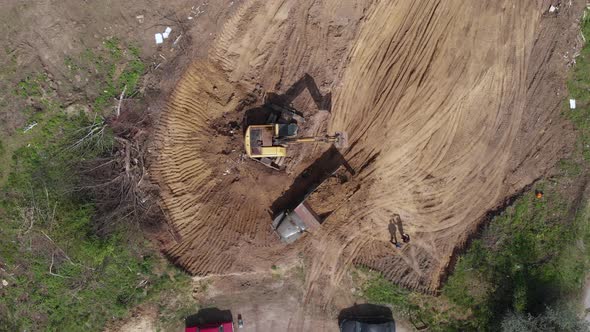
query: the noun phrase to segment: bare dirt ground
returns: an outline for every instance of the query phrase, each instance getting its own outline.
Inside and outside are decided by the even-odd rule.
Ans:
[[[570,131],[561,116],[567,70],[579,46],[577,22],[585,1],[562,2],[558,14],[546,13],[552,1],[499,1],[476,3],[464,1],[315,1],[255,0],[233,1],[114,1],[104,2],[7,0],[0,4],[1,43],[8,46],[0,57],[0,88],[7,89],[19,82],[6,79],[18,73],[47,72],[66,108],[99,93],[92,74],[77,76],[69,73],[63,59],[96,47],[110,36],[136,42],[150,65],[142,86],[147,103],[139,106],[160,117],[152,148],[151,178],[161,187],[162,202],[173,236],[159,238],[166,256],[194,275],[221,275],[202,302],[234,309],[262,331],[268,326],[296,330],[314,325],[331,331],[335,313],[354,302],[346,272],[353,263],[381,270],[387,278],[407,287],[434,294],[439,287],[455,256],[489,213],[532,182],[547,174],[572,143]],[[287,171],[279,174],[243,157],[242,144],[243,118],[269,99],[290,103],[305,113],[304,135],[346,130],[350,137],[350,148],[341,154],[321,144],[291,148]],[[287,207],[309,187],[345,163],[309,200],[325,221],[320,229],[290,246],[283,245],[270,230],[271,214]],[[1,112],[2,139],[9,142],[26,123],[20,112]],[[401,216],[403,230],[412,240],[399,251],[390,244],[389,222],[395,213]],[[304,278],[293,276],[275,279],[267,274],[272,265],[291,266],[302,257],[305,261]],[[155,46],[153,34],[171,26],[174,34],[161,47]],[[29,107],[12,100],[0,100],[4,110]],[[230,295],[238,286],[244,290],[238,298]],[[310,316],[308,309],[322,308]]]
[[[460,1],[322,2],[244,1],[225,25],[206,57],[197,59],[183,76],[172,95],[157,132],[153,176],[163,189],[163,205],[178,236],[165,250],[171,259],[195,275],[264,271],[277,262],[288,262],[301,253],[311,262],[306,277],[304,303],[329,309],[348,266],[357,263],[383,272],[386,277],[409,288],[435,294],[455,255],[491,211],[550,170],[573,142],[565,121],[560,118],[567,70],[579,45],[576,22],[584,2],[562,5],[558,14],[546,13],[552,1],[500,1],[477,4]],[[270,231],[270,215],[286,205],[285,196],[296,197],[302,189],[299,181],[327,168],[321,163],[333,163],[339,156],[321,145],[292,148],[290,165],[285,173],[273,172],[243,157],[240,129],[231,124],[245,117],[249,109],[259,105],[272,93],[286,98],[306,114],[306,133],[347,130],[351,145],[343,154],[348,166],[336,179],[326,182],[310,201],[327,218],[320,230],[289,246],[282,245]],[[389,222],[398,213],[403,223],[396,228],[411,235],[411,243],[398,250],[390,243]],[[319,91],[292,96],[294,87],[307,73],[313,80]],[[330,103],[317,103],[330,95]]]
[[[104,47],[105,40],[115,38],[138,47],[147,68],[147,72],[140,87],[142,93],[147,96],[145,104],[135,106],[133,98],[127,98],[122,104],[123,108],[146,109],[156,116],[165,103],[168,95],[187,65],[194,57],[206,54],[208,47],[225,21],[240,1],[210,1],[175,0],[164,3],[152,0],[91,2],[70,0],[60,1],[47,0],[35,1],[8,0],[0,2],[0,25],[5,32],[0,37],[3,47],[0,53],[0,88],[6,92],[0,99],[0,135],[6,151],[0,158],[3,164],[8,164],[13,150],[27,140],[25,135],[19,135],[25,125],[30,112],[45,111],[43,106],[24,101],[13,94],[20,81],[41,74],[47,75],[47,80],[65,109],[90,109],[92,105],[86,104],[101,94],[105,78],[92,71],[76,70],[67,62],[84,56],[87,51],[94,52]],[[172,28],[172,33],[168,41],[160,46],[155,45],[154,34],[163,31],[168,26]],[[116,102],[113,98],[111,102],[114,111]],[[3,172],[0,183],[8,172]]]
[[[240,313],[244,320],[244,331],[309,331],[313,330],[328,331],[337,331],[337,320],[325,315],[318,315],[314,316],[304,315],[301,304],[303,293],[304,271],[294,267],[283,267],[264,273],[251,273],[213,277],[206,277],[197,279],[196,284],[202,286],[193,294],[205,306],[231,309],[234,319]]]

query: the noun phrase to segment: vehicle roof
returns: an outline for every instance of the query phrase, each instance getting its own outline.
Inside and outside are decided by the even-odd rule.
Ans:
[[[298,239],[304,230],[311,230],[320,226],[320,219],[317,215],[306,202],[301,202],[294,210],[287,213],[284,212],[278,215],[273,221],[273,226],[286,243],[291,243]]]
[[[233,332],[233,323],[231,322],[222,322],[220,323],[212,323],[191,327],[187,327],[185,328],[185,332]]]
[[[292,212],[287,214],[282,214],[281,220],[278,221],[278,227],[276,227],[276,230],[283,240],[287,243],[292,243],[301,236],[301,234],[305,229],[305,225],[303,222],[295,213]]]
[[[341,323],[340,328],[341,332],[395,332],[395,322],[392,321],[384,323],[379,324],[365,323],[357,321],[346,320]]]
[[[309,230],[314,229],[320,226],[320,219],[306,201],[301,202],[294,210],[297,216],[305,225],[305,229]]]

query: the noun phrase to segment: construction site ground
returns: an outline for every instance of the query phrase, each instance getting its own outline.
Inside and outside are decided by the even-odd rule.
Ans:
[[[194,275],[253,273],[303,257],[307,261],[303,300],[307,307],[328,310],[335,305],[336,294],[350,265],[358,264],[380,271],[389,279],[405,287],[435,294],[452,264],[453,258],[488,215],[548,171],[570,148],[573,141],[568,125],[561,117],[567,72],[581,43],[575,26],[583,3],[562,6],[557,13],[549,13],[550,1],[501,2],[474,4],[461,1],[321,2],[245,1],[231,14],[204,56],[189,64],[169,99],[156,132],[152,176],[162,189],[162,204],[177,237],[163,248],[172,260]],[[276,172],[244,157],[241,126],[269,100],[290,103],[305,115],[304,134],[347,131],[351,147],[342,152],[321,144],[291,147],[286,172]],[[310,198],[310,204],[324,219],[322,228],[287,247],[269,229],[271,216],[304,196],[308,189],[328,178]],[[400,237],[402,232],[411,235],[410,243],[397,250],[390,241],[392,236]],[[402,218],[391,233],[389,225],[396,214]]]
[[[4,11],[4,42],[18,45],[14,54],[21,68],[36,66],[51,74],[52,80],[63,85],[63,97],[74,104],[85,77],[68,80],[62,70],[64,52],[80,52],[111,35],[138,43],[142,57],[152,63],[143,85],[148,91],[145,109],[158,116],[151,143],[150,179],[160,188],[162,206],[170,231],[156,237],[166,257],[194,276],[195,297],[204,305],[229,309],[244,316],[248,330],[335,330],[338,311],[358,301],[348,270],[356,264],[382,272],[385,277],[406,288],[436,294],[458,254],[486,219],[522,190],[550,172],[555,163],[570,150],[574,140],[569,124],[560,116],[567,94],[564,81],[581,43],[577,26],[585,1],[561,2],[558,12],[547,12],[554,1],[408,1],[338,0],[142,1],[112,2],[108,12],[77,1],[42,1],[31,7],[9,0]],[[322,143],[290,147],[286,170],[277,172],[243,156],[243,125],[260,117],[267,102],[290,104],[305,115],[300,134],[311,135],[347,131],[350,148],[340,151]],[[322,227],[290,245],[284,245],[270,227],[272,215],[295,204],[320,183],[308,202],[323,219]],[[2,119],[4,127],[21,128],[23,119],[16,113]],[[172,26],[172,35],[160,45],[155,45],[154,34]],[[409,234],[411,241],[398,250],[390,241],[393,235],[401,240],[401,232]],[[401,216],[392,233],[390,224],[396,214]],[[14,28],[29,23],[30,31]],[[158,315],[147,309],[147,316]]]

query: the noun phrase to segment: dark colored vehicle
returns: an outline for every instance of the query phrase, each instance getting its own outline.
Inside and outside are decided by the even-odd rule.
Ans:
[[[395,332],[396,330],[392,312],[390,308],[384,306],[366,303],[364,304],[356,304],[353,306],[342,310],[338,318],[339,326],[341,332]]]
[[[352,321],[346,320],[341,323],[340,328],[341,332],[395,332],[395,322],[393,321],[382,323],[367,323],[356,321]]]

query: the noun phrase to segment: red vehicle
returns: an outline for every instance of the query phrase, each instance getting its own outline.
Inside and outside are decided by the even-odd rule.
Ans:
[[[233,326],[233,322],[229,321],[227,322],[213,323],[209,323],[185,328],[185,332],[232,332],[234,331]]]

